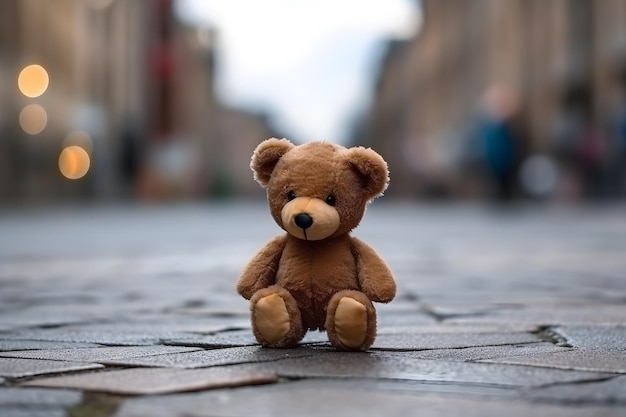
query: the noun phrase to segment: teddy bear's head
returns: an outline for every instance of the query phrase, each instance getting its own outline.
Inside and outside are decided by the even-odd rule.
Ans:
[[[294,237],[306,240],[320,240],[341,235],[347,233],[359,224],[368,202],[383,193],[388,184],[388,171],[386,162],[375,151],[361,147],[346,148],[338,145],[321,142],[313,142],[296,146],[287,140],[271,138],[263,142],[254,150],[251,165],[256,181],[266,189],[271,213],[277,224]]]

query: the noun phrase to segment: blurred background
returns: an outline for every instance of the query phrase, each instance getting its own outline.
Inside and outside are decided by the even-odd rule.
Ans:
[[[393,178],[387,196],[426,199],[575,202],[626,197],[626,0],[347,0],[343,1],[247,0],[4,0],[0,2],[0,200],[3,204],[122,200],[158,201],[263,196],[263,191],[252,179],[248,161],[256,144],[271,136],[286,137],[297,143],[318,140],[373,147],[388,161]]]

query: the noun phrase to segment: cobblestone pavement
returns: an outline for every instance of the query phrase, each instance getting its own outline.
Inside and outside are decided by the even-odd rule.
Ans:
[[[379,335],[369,353],[335,353],[322,332],[309,333],[300,347],[288,350],[260,349],[250,333],[247,302],[236,295],[234,287],[240,268],[264,242],[279,232],[262,202],[157,206],[65,207],[0,211],[0,415],[5,416],[302,416],[461,416],[544,416],[626,416],[626,207],[617,205],[580,208],[518,208],[507,210],[475,206],[429,206],[381,201],[372,205],[355,234],[374,246],[391,265],[399,285],[398,297],[389,305],[379,305]]]

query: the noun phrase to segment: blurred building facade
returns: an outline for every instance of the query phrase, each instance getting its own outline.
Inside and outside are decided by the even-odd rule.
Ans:
[[[494,91],[498,92],[498,111],[506,112],[516,133],[516,176],[525,160],[534,155],[547,155],[558,167],[558,182],[551,191],[556,194],[570,195],[583,194],[588,181],[601,181],[620,169],[617,159],[618,135],[613,128],[615,115],[625,108],[626,78],[626,0],[505,0],[423,0],[424,24],[418,35],[410,41],[391,43],[382,64],[372,107],[357,141],[377,148],[389,162],[393,178],[389,194],[408,196],[449,194],[467,196],[485,195],[483,172],[472,167],[479,145],[471,140],[482,114],[493,103]],[[588,133],[573,134],[574,128]]]
[[[257,143],[273,133],[265,116],[223,107],[216,98],[214,88],[215,32],[210,28],[185,27],[174,17],[172,0],[139,1],[127,0],[60,0],[52,2],[35,0],[5,0],[0,6],[0,199],[41,201],[90,196],[99,197],[138,196],[147,199],[181,197],[192,197],[239,192],[256,192],[248,166],[251,153]],[[85,148],[90,158],[90,166],[85,177],[73,180],[66,179],[59,171],[59,153],[71,144]],[[49,75],[49,88],[41,95],[32,99],[19,92],[17,81],[20,70],[31,63],[41,65]],[[23,108],[35,103],[44,109],[43,129],[36,133],[26,133],[20,119]]]

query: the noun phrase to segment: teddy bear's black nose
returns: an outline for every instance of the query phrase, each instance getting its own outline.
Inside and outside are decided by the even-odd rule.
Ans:
[[[300,213],[295,217],[294,221],[297,226],[303,229],[307,229],[308,228],[313,224],[313,220],[311,216],[305,213]]]

